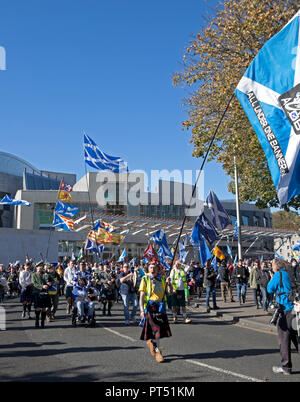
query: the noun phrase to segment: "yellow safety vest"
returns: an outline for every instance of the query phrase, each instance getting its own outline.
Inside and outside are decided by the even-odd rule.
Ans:
[[[147,274],[142,277],[142,280],[144,280],[146,284],[146,290],[144,298],[144,309],[145,309],[148,303],[150,297],[151,291],[151,283],[150,274]],[[162,287],[165,288],[166,284],[165,278],[163,276],[161,281],[162,283]],[[166,296],[164,292],[164,301],[166,301]]]
[[[177,290],[178,288],[177,282],[179,278],[180,275],[182,279],[183,281],[185,291],[187,288],[186,275],[183,269],[181,268],[179,272],[176,267],[175,270],[174,277],[172,283],[174,290]]]

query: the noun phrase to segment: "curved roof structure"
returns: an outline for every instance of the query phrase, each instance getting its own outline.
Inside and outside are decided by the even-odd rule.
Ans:
[[[0,172],[17,176],[22,177],[25,168],[30,173],[36,172],[34,173],[39,174],[41,172],[32,165],[26,161],[12,154],[3,152],[0,151]]]

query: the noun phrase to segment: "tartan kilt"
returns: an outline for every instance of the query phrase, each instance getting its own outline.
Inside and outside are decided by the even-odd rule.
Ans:
[[[41,292],[41,293],[34,294],[34,307],[35,309],[40,308],[51,308],[51,298],[49,294],[45,292]]]
[[[148,306],[148,310],[145,316],[145,321],[140,338],[142,340],[147,340],[152,339],[154,340],[172,336],[168,320],[167,314],[159,312],[159,308],[157,304],[154,303]]]
[[[21,291],[20,300],[21,303],[27,302],[28,303],[32,303],[33,300],[32,291],[33,288],[32,285],[28,285],[26,288]]]

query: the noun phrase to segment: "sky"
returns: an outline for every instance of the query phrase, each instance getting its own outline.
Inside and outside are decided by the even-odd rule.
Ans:
[[[150,170],[174,169],[195,171],[200,168],[202,160],[192,157],[193,146],[189,143],[190,133],[182,130],[181,123],[188,117],[182,100],[189,95],[186,89],[173,87],[172,74],[182,70],[182,57],[193,36],[206,25],[206,18],[215,14],[217,0],[153,0],[148,2],[139,0],[42,0],[0,0],[0,46],[6,50],[6,71],[0,71],[0,109],[1,151],[17,155],[41,170],[76,173],[79,180],[85,173],[83,154],[83,132],[87,133],[105,153],[125,159],[130,170],[145,170],[150,177]],[[227,190],[228,178],[219,165],[212,162],[205,166],[204,195],[212,188],[220,199],[235,198]]]

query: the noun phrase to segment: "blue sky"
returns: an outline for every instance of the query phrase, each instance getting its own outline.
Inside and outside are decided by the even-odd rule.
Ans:
[[[130,170],[142,169],[149,173],[151,169],[161,169],[198,170],[202,161],[192,157],[192,146],[189,142],[189,133],[181,130],[181,122],[187,118],[182,100],[187,94],[185,90],[173,87],[172,76],[174,72],[182,69],[181,63],[184,49],[192,38],[205,24],[203,16],[214,15],[216,1],[194,0],[153,0],[149,2],[138,0],[117,0],[113,1],[91,0],[24,0],[2,1],[0,16],[0,45],[6,49],[6,71],[0,71],[0,108],[1,150],[15,154],[31,163],[39,169],[77,173],[79,179],[84,174],[83,149],[83,131],[88,134],[104,152],[127,159]],[[234,198],[227,190],[228,179],[219,165],[210,162],[205,169],[205,194],[212,188],[220,198]]]

